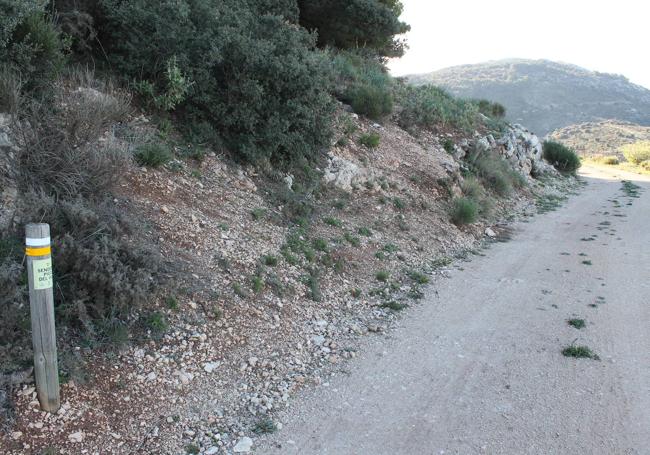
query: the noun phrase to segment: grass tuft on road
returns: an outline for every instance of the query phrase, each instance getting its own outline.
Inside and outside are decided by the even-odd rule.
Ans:
[[[574,319],[570,319],[567,321],[568,325],[569,325],[577,329],[581,329],[585,327],[586,323],[584,319],[572,318]]]
[[[594,353],[589,347],[585,346],[570,346],[563,349],[562,353],[565,357],[582,358],[586,358],[595,360],[599,360],[598,355]]]

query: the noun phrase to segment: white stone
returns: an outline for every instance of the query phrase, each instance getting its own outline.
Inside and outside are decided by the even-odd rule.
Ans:
[[[249,453],[253,445],[253,442],[251,438],[247,437],[242,437],[237,443],[233,449],[234,453]]]
[[[213,362],[209,362],[205,363],[203,367],[205,372],[210,373],[211,373],[220,366],[221,362],[217,361]]]
[[[490,228],[489,227],[485,229],[485,235],[492,238],[495,237],[496,237],[497,234]]]
[[[79,443],[83,441],[84,436],[83,432],[79,431],[80,432],[71,433],[73,434],[68,435],[68,440],[71,442],[75,443]]]

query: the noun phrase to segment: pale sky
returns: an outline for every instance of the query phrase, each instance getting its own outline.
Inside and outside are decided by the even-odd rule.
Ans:
[[[536,0],[402,0],[405,7],[402,19],[413,27],[407,36],[410,47],[404,57],[390,62],[391,73],[396,76],[433,71],[450,66],[509,58],[545,59],[575,64],[591,70],[624,75],[634,83],[650,88],[650,2],[646,0]]]

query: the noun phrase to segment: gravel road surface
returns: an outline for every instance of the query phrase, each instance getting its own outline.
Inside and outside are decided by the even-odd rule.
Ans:
[[[327,383],[302,393],[280,420],[285,424],[280,432],[258,441],[257,454],[418,455],[441,454],[650,454],[650,179],[613,170],[588,168],[581,172],[588,185],[559,209],[516,225],[512,241],[494,244],[485,254],[450,270],[449,278],[431,284],[424,303],[408,311],[396,330],[387,335],[369,338],[359,359],[348,365],[350,372],[337,374]],[[588,346],[599,359],[563,357],[563,347]],[[628,196],[622,189],[621,179],[630,179],[642,188],[638,198]],[[567,323],[571,318],[584,319],[586,326],[578,330]]]

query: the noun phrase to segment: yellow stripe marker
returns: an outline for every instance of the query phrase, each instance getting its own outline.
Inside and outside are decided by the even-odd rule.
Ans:
[[[51,248],[52,247],[49,246],[45,247],[26,247],[25,252],[26,256],[41,256],[50,255],[51,253]]]

